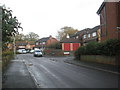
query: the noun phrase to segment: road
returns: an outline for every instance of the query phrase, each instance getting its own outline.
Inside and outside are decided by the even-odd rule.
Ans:
[[[87,68],[82,67],[66,63],[63,61],[68,57],[54,57],[33,57],[33,55],[31,54],[21,54],[17,56],[19,59],[24,60],[24,61],[37,84],[42,88],[117,88],[118,86],[118,75],[106,72],[104,72]]]

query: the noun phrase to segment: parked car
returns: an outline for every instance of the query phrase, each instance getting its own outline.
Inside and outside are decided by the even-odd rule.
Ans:
[[[29,51],[31,50],[26,50],[27,53],[31,52]]]
[[[20,49],[16,51],[21,54],[26,54],[28,52],[24,49]]]
[[[34,50],[31,50],[30,53],[34,53]]]
[[[28,52],[26,50],[22,50],[22,53],[25,54]]]
[[[41,51],[39,50],[35,50],[34,53],[34,57],[38,56],[42,57],[43,55]]]

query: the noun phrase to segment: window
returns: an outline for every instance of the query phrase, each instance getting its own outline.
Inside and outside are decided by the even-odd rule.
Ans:
[[[90,34],[88,34],[88,38],[90,38]]]
[[[78,39],[78,36],[75,37]]]
[[[42,42],[42,44],[45,44],[45,42]]]
[[[95,37],[96,36],[96,32],[92,33],[92,36]]]
[[[86,36],[86,35],[84,35],[83,37],[85,40]]]
[[[40,43],[36,42],[36,46],[37,45]]]

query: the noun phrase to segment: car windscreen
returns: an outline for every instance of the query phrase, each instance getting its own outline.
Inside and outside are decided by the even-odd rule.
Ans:
[[[39,51],[34,51],[37,52],[41,52]]]

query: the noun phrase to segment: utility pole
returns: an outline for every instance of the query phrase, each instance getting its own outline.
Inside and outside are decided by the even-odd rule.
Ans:
[[[15,40],[15,36],[13,37],[14,39],[13,43],[14,47],[14,59],[16,56],[16,49]]]

